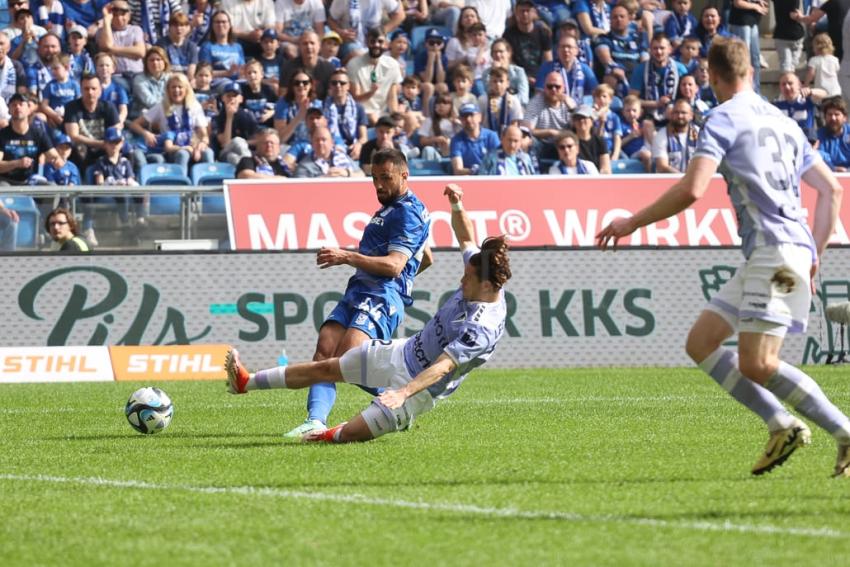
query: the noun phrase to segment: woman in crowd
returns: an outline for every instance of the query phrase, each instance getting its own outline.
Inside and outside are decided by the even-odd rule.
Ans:
[[[170,75],[170,62],[164,49],[155,46],[148,49],[143,61],[144,65],[144,72],[137,75],[133,78],[132,89],[132,103],[129,116],[132,121],[148,109],[160,102],[164,94],[166,83]]]
[[[233,31],[230,17],[226,11],[218,10],[213,15],[208,40],[202,43],[198,57],[199,62],[209,62],[213,68],[213,89],[217,88],[222,85],[239,78],[240,71],[245,62],[245,58],[242,46],[237,42]]]
[[[278,133],[282,143],[291,145],[296,142],[303,141],[309,142],[310,134],[307,129],[306,117],[308,109],[312,107],[321,108],[321,102],[317,100],[313,79],[307,72],[302,70],[295,73],[290,80],[286,94],[280,98],[275,107],[274,126]]]

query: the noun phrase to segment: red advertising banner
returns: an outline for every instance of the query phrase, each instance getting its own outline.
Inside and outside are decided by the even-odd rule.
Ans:
[[[515,247],[557,246],[562,247],[593,246],[595,234],[614,218],[631,215],[668,189],[679,177],[672,175],[617,176],[594,177],[543,176],[537,177],[419,177],[410,179],[410,186],[429,209],[432,219],[431,246],[442,247],[456,246],[450,226],[450,213],[442,189],[452,181],[464,189],[464,203],[479,237],[507,233]],[[371,180],[292,180],[274,183],[232,180],[225,184],[231,247],[240,250],[285,250],[316,249],[324,246],[355,247],[372,215],[379,207]],[[693,206],[672,218],[643,228],[620,243],[624,246],[715,246],[740,244],[735,214],[729,203],[725,182],[718,176],[713,180],[705,196]],[[850,206],[844,206],[832,243],[850,244],[846,229],[850,224]],[[803,202],[811,220],[816,198],[815,190],[804,186]],[[850,175],[839,179],[850,195]]]

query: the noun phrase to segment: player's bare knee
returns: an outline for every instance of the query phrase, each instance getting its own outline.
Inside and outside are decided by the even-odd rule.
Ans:
[[[739,369],[744,376],[760,384],[764,385],[768,380],[776,371],[778,367],[778,362],[769,357],[754,355],[756,356],[741,356],[739,359]]]
[[[687,354],[695,363],[699,364],[719,347],[719,343],[694,327],[690,331],[686,341],[685,349]]]

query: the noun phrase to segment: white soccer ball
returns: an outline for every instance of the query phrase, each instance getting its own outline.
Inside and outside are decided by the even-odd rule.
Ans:
[[[173,404],[168,395],[160,389],[155,387],[145,387],[134,392],[128,400],[125,409],[125,414],[130,425],[137,431],[144,434],[152,434],[161,432],[170,424],[173,414]]]

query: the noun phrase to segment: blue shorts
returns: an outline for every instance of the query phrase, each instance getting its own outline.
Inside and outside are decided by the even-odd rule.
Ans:
[[[338,303],[325,321],[335,321],[346,328],[354,328],[362,331],[373,339],[390,340],[403,318],[403,310],[389,304],[374,296],[361,296],[362,300],[358,305],[343,300]]]

